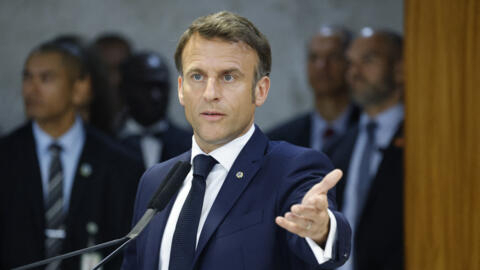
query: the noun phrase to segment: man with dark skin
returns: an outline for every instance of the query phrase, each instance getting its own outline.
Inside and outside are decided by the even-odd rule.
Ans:
[[[103,65],[105,66],[108,85],[107,89],[100,89],[108,93],[105,95],[110,98],[110,102],[112,107],[112,112],[114,121],[112,122],[113,130],[117,130],[122,125],[125,118],[124,112],[125,108],[125,102],[122,98],[119,92],[119,87],[122,79],[120,67],[125,60],[132,55],[132,46],[129,40],[121,34],[115,33],[105,33],[96,38],[92,45],[93,49],[101,60]]]
[[[305,147],[310,147],[317,150],[326,150],[333,142],[344,134],[346,130],[358,120],[359,111],[356,107],[352,105],[345,76],[348,65],[345,56],[345,51],[349,44],[350,40],[350,33],[343,28],[324,26],[313,36],[308,44],[307,63],[308,80],[314,96],[314,110],[308,113],[295,118],[292,120],[275,128],[268,134],[271,139],[287,141],[291,143]]]
[[[160,161],[167,160],[184,152],[190,148],[192,134],[178,127],[168,120],[167,114],[168,104],[170,93],[170,74],[165,60],[159,55],[153,52],[144,51],[136,53],[126,60],[121,68],[122,82],[120,86],[120,92],[126,103],[126,113],[127,117],[118,135],[122,142],[134,152],[144,162],[144,166],[147,168]]]

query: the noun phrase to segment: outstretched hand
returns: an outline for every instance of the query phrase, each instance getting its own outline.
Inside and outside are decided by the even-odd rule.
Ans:
[[[329,231],[329,225],[330,219],[327,211],[328,207],[328,201],[327,194],[330,189],[334,187],[341,178],[343,173],[340,169],[335,169],[326,175],[323,180],[312,187],[305,195],[302,200],[301,204],[296,204],[292,206],[290,212],[285,213],[284,217],[278,216],[275,221],[278,225],[292,233],[296,234],[302,237],[308,237],[315,241],[318,245],[323,246],[325,245]]]

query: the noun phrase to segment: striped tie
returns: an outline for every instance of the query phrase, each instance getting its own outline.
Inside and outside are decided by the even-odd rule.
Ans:
[[[49,148],[51,155],[51,160],[49,169],[48,184],[48,194],[46,202],[46,212],[45,216],[46,224],[46,253],[47,257],[55,256],[60,254],[62,250],[62,243],[65,236],[64,223],[65,215],[63,209],[63,173],[62,164],[60,158],[60,153],[62,150],[61,146],[55,143],[52,143]],[[55,262],[48,265],[46,269],[51,270],[58,269],[59,262]]]

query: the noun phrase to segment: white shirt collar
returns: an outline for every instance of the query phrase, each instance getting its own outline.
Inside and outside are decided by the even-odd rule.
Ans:
[[[383,112],[373,118],[369,117],[366,113],[362,113],[360,120],[360,127],[363,132],[368,122],[372,120],[377,123],[377,129],[375,133],[376,137],[376,142],[379,147],[387,147],[395,133],[399,125],[404,118],[404,105],[400,103]]]
[[[341,134],[345,131],[349,117],[353,108],[350,104],[336,119],[330,122],[328,122],[316,111],[315,110],[312,114],[312,122],[313,128],[317,133],[317,135],[321,135],[324,130],[328,127],[332,128],[336,133]]]
[[[66,153],[72,151],[72,147],[77,143],[82,141],[85,136],[83,126],[83,122],[79,116],[77,116],[74,123],[70,129],[62,135],[56,139],[51,136],[41,129],[39,125],[34,120],[33,125],[33,132],[35,140],[37,145],[37,149],[42,153],[49,153],[49,146],[54,142],[58,143],[62,148],[62,152]]]
[[[208,154],[204,153],[197,144],[194,136],[192,136],[192,144],[191,159],[191,163],[193,163],[193,158],[197,155],[202,154],[209,155],[216,159],[220,165],[229,171],[240,152],[247,143],[253,134],[255,130],[255,126],[253,123],[249,130],[243,135],[214,150]]]
[[[125,122],[124,126],[120,132],[120,133],[119,137],[123,138],[128,136],[135,135],[144,135],[145,133],[149,133],[162,132],[168,129],[168,122],[165,120],[161,120],[147,127],[145,127],[140,124],[131,117],[129,117]]]

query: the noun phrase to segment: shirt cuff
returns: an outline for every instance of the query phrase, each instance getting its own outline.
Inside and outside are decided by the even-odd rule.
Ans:
[[[335,238],[336,234],[337,224],[336,219],[333,213],[328,209],[327,210],[330,220],[330,228],[329,233],[325,247],[325,249],[323,249],[314,241],[310,238],[307,237],[305,238],[313,253],[318,263],[318,264],[322,264],[326,262],[332,258],[332,251]]]

